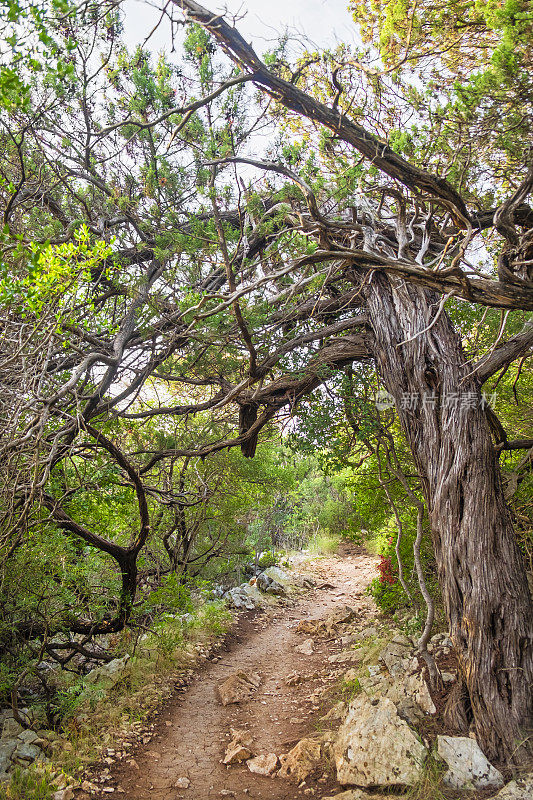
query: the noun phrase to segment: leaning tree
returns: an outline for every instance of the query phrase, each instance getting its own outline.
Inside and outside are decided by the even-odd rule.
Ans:
[[[428,31],[415,12],[396,27],[406,31],[405,53],[390,32],[380,66],[370,63],[371,51],[354,52],[345,45],[325,54],[305,53],[292,66],[283,46],[261,59],[233,25],[195,3],[175,0],[189,24],[179,63],[162,58],[155,65],[142,49],[129,55],[120,43],[120,18],[113,4],[97,3],[76,17],[64,13],[57,21],[58,36],[63,36],[70,66],[59,81],[25,75],[32,101],[4,112],[2,175],[4,290],[2,381],[9,401],[3,411],[3,549],[9,560],[44,507],[51,525],[114,559],[123,581],[119,603],[96,623],[82,616],[68,623],[82,634],[119,629],[130,615],[137,586],[137,557],[147,542],[163,484],[166,502],[178,508],[184,498],[169,479],[180,464],[236,445],[253,458],[260,431],[284,409],[290,413],[336,371],[351,365],[357,391],[357,363],[372,364],[392,397],[421,482],[451,634],[459,659],[463,694],[456,698],[454,720],[459,727],[472,721],[487,756],[511,766],[527,759],[533,671],[531,604],[524,565],[503,491],[498,458],[507,449],[532,447],[532,441],[512,442],[481,394],[485,381],[529,354],[533,345],[532,210],[526,202],[533,185],[533,169],[520,139],[531,122],[525,47],[513,40],[513,64],[497,48],[528,25],[527,15],[498,25],[486,17],[463,20],[454,35],[435,18]],[[138,504],[139,523],[126,542],[82,524],[62,464],[107,459]],[[502,310],[502,326],[492,345],[476,358],[465,352],[446,306],[471,309],[471,323],[482,327],[480,309]],[[196,414],[211,414],[218,422],[199,439],[187,423]],[[467,58],[472,26],[484,29],[483,47],[471,63]],[[504,109],[498,118],[489,99],[496,79]],[[270,154],[260,159],[250,149],[262,146],[264,130],[270,132]],[[465,74],[472,94],[457,88],[453,72]],[[438,84],[427,65],[440,58],[443,77]],[[158,436],[137,435],[157,424]]]

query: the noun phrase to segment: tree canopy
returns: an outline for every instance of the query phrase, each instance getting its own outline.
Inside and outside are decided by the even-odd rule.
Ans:
[[[531,12],[526,2],[351,3],[362,44],[292,55],[285,40],[262,58],[227,19],[191,1],[175,1],[185,31],[176,54],[127,49],[121,37],[121,9],[106,0],[75,9],[59,4],[9,4],[12,62],[0,75],[1,322],[2,458],[1,555],[3,570],[50,544],[45,561],[61,550],[68,565],[52,577],[71,591],[44,622],[13,606],[8,635],[25,640],[70,631],[86,636],[119,630],[131,619],[144,580],[156,585],[163,571],[189,572],[229,541],[232,497],[261,493],[283,474],[264,448],[252,463],[236,456],[254,457],[259,441],[274,439],[285,425],[296,447],[318,454],[328,469],[374,469],[379,490],[397,507],[396,491],[408,504],[418,549],[414,557],[422,581],[420,550],[423,534],[430,530],[444,603],[464,678],[464,698],[456,719],[473,723],[490,756],[509,763],[521,761],[525,747],[517,747],[531,714],[531,614],[523,552],[532,520],[527,494],[532,455],[527,362],[533,346],[533,232],[531,138]],[[107,563],[107,601],[96,608],[88,601],[87,549]],[[36,57],[24,57],[18,38],[31,21]],[[390,404],[375,408],[376,391],[387,390]],[[167,561],[156,565],[155,550]]]

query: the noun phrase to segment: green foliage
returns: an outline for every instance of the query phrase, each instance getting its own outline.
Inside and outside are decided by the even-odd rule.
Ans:
[[[23,262],[27,270],[27,275],[15,276],[6,264],[0,264],[0,304],[7,307],[13,306],[15,311],[25,317],[29,315],[37,317],[41,314],[45,305],[55,304],[57,308],[55,315],[61,318],[61,307],[70,306],[72,292],[80,292],[80,285],[89,283],[91,279],[91,271],[97,269],[111,256],[113,242],[108,243],[101,240],[91,241],[87,226],[83,224],[73,233],[74,241],[58,245],[31,243],[29,253],[23,242],[23,235],[11,235],[9,229],[6,225],[0,243],[13,238],[18,242],[10,257]]]
[[[144,609],[157,609],[160,611],[174,611],[179,610],[189,614],[193,609],[193,605],[191,595],[191,587],[183,583],[175,572],[162,577],[159,586],[148,594],[144,600]]]

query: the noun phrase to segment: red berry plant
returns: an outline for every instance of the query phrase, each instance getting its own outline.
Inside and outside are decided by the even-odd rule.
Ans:
[[[387,584],[392,585],[396,583],[397,579],[393,572],[393,568],[391,558],[381,555],[380,558],[380,562],[378,565],[378,570],[380,574],[379,580],[381,584]]]

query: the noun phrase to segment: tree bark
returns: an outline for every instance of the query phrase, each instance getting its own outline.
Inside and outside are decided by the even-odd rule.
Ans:
[[[531,689],[533,682],[533,620],[524,560],[518,546],[504,497],[496,452],[489,433],[478,379],[463,355],[460,338],[444,313],[425,334],[415,335],[429,326],[439,303],[429,291],[376,271],[365,288],[370,321],[374,334],[374,354],[378,370],[388,391],[393,395],[400,419],[422,480],[430,521],[441,586],[451,634],[468,694],[478,741],[488,757],[496,763],[510,765],[522,764],[531,754],[531,744],[524,743],[531,729],[533,707]]]

